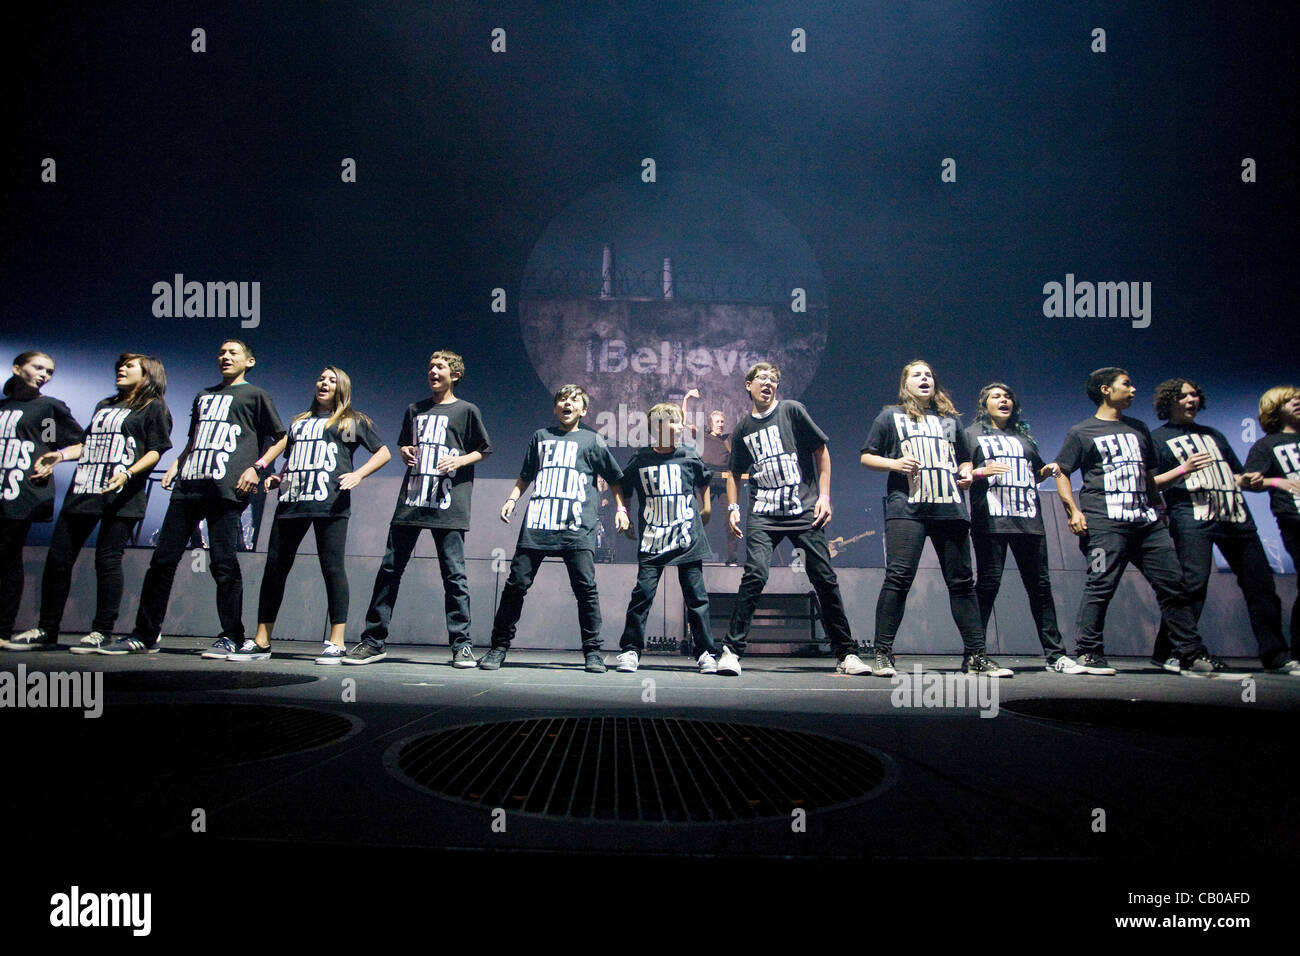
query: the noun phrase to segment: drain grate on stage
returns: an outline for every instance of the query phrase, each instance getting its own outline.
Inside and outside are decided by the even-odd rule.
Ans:
[[[412,785],[444,798],[479,806],[565,819],[679,823],[741,822],[778,817],[788,819],[795,808],[814,813],[875,797],[891,775],[881,758],[859,746],[810,733],[751,725],[673,718],[555,717],[463,726],[414,738],[394,748],[387,761],[390,771]]]

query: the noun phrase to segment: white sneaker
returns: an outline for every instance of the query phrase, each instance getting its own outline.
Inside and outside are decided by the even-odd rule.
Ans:
[[[849,653],[838,664],[836,668],[836,673],[850,675],[872,674],[872,668],[857,655]]]
[[[320,655],[315,658],[315,663],[321,665],[336,665],[341,664],[342,660],[346,654],[346,649],[334,644],[329,641],[325,641]]]
[[[717,660],[717,667],[716,674],[727,676],[739,676],[742,671],[740,659],[734,653],[730,648],[724,647],[721,652]]]
[[[106,647],[113,643],[113,638],[98,631],[92,631],[82,638],[80,642],[70,648],[70,653],[81,655],[97,653],[101,647]]]
[[[634,649],[630,649],[619,654],[616,658],[616,671],[623,673],[633,673],[637,671],[639,664],[639,653]]]
[[[1067,656],[1063,655],[1052,662],[1049,662],[1046,666],[1046,671],[1068,675],[1075,675],[1087,673],[1086,669],[1078,664],[1075,660]]]
[[[706,651],[699,656],[697,663],[700,674],[714,674],[718,673],[718,665],[717,661],[713,655]]]

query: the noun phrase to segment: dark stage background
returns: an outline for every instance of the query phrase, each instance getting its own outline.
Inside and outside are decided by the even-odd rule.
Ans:
[[[216,380],[215,351],[223,336],[247,337],[258,353],[251,380],[270,390],[285,418],[305,407],[318,369],[336,363],[352,374],[356,401],[392,443],[405,404],[424,396],[427,353],[443,346],[463,353],[470,371],[457,394],[480,405],[497,451],[479,474],[512,478],[530,431],[550,421],[550,391],[566,380],[592,383],[598,399],[587,420],[618,442],[636,439],[634,413],[697,384],[704,394],[695,411],[741,412],[746,361],[771,356],[787,367],[783,396],[802,399],[831,438],[836,535],[880,528],[884,480],[856,463],[872,415],[895,395],[901,365],[924,356],[969,418],[979,387],[995,379],[1014,386],[1048,455],[1090,408],[1082,385],[1093,367],[1125,365],[1142,391],[1134,412],[1152,424],[1151,388],[1173,374],[1197,379],[1210,395],[1203,421],[1224,430],[1241,456],[1254,439],[1256,399],[1267,386],[1296,381],[1296,6],[1223,3],[653,3],[37,5],[5,33],[9,71],[1,351],[49,350],[59,372],[47,389],[83,419],[109,386],[118,351],[156,352],[167,364],[179,448],[195,390]],[[180,276],[186,281],[258,283],[257,327],[231,317],[158,315],[156,286]],[[1144,316],[1047,317],[1045,284],[1137,282]],[[845,550],[840,563],[880,565],[880,535]],[[1273,558],[1283,560],[1263,495],[1250,497]],[[603,244],[615,251],[612,298],[600,299]],[[663,302],[663,259],[673,259],[674,298]]]

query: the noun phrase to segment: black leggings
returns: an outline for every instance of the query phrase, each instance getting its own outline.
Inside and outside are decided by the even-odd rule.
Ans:
[[[296,518],[277,518],[273,523],[260,595],[258,617],[258,623],[275,623],[283,599],[285,583],[296,557],[297,551],[309,527],[314,527],[319,561],[326,588],[330,625],[346,624],[349,607],[349,589],[345,566],[345,545],[348,519],[344,517],[300,517]]]
[[[6,640],[12,636],[14,623],[21,600],[24,582],[23,550],[31,524],[31,520],[0,519],[0,639]]]
[[[95,564],[97,585],[96,608],[91,629],[106,635],[111,634],[117,622],[124,586],[122,559],[132,528],[141,519],[89,514],[71,514],[61,513],[54,529],[42,578],[39,625],[51,639],[57,639],[71,586],[73,568],[81,550],[96,526],[100,525],[96,546]]]
[[[907,597],[919,565],[926,538],[930,538],[937,554],[943,577],[948,588],[952,616],[961,635],[966,654],[984,653],[985,639],[970,561],[969,522],[961,520],[933,520],[895,518],[886,520],[887,563],[884,580],[877,603],[875,645],[891,653],[903,616]]]

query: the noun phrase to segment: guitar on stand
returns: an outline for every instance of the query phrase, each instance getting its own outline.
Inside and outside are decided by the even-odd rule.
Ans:
[[[846,539],[841,536],[827,540],[829,555],[833,560],[839,554],[848,546],[866,537],[874,535],[878,532],[874,530],[869,530],[850,538]]]

